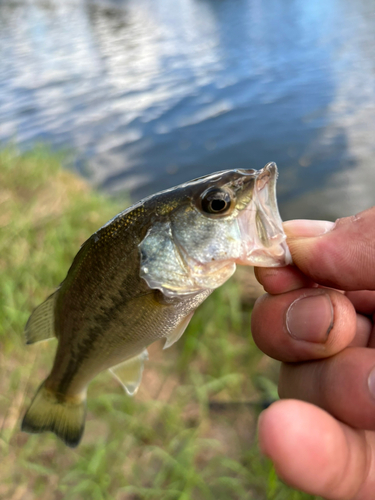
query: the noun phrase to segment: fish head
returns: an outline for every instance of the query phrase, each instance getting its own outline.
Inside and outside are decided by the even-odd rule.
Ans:
[[[168,214],[167,220],[156,222],[151,228],[140,246],[141,252],[141,275],[147,282],[151,288],[158,288],[168,295],[197,293],[208,288],[217,288],[232,275],[237,264],[270,267],[284,266],[292,262],[277,205],[276,193],[277,168],[275,163],[269,163],[261,171],[240,169],[224,171],[194,180],[166,193],[173,197],[172,209]]]

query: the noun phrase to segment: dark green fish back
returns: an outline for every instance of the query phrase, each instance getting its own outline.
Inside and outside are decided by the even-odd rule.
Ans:
[[[122,304],[134,297],[151,293],[146,283],[139,278],[139,257],[138,244],[147,232],[149,222],[145,216],[145,208],[141,205],[128,212],[118,216],[94,234],[85,242],[76,256],[66,278],[60,287],[55,310],[55,331],[60,340],[55,365],[59,367],[59,379],[65,379],[68,385],[66,369],[73,374],[77,368],[77,359],[89,358],[98,338],[116,316]],[[131,230],[137,221],[137,230]],[[56,375],[56,368],[52,378]]]

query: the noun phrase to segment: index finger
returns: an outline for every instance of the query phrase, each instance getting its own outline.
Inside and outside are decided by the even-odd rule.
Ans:
[[[294,263],[305,275],[315,282],[322,285],[343,290],[375,290],[375,206],[354,216],[337,220],[333,225],[327,224],[320,235],[313,232],[313,236],[307,236],[309,227],[316,225],[316,221],[289,221],[283,225],[288,236],[288,243]]]

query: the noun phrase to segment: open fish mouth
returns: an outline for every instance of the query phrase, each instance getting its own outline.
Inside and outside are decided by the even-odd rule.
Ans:
[[[246,207],[242,210],[238,218],[238,226],[240,231],[242,243],[242,255],[234,261],[239,264],[267,267],[278,267],[287,265],[292,263],[291,255],[286,242],[286,236],[283,229],[276,198],[276,182],[278,174],[276,163],[272,162],[266,165],[258,174],[255,178],[253,192],[250,200]]]

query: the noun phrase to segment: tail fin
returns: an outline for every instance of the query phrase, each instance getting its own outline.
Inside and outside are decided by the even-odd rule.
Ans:
[[[33,433],[40,433],[46,431],[52,431],[70,447],[76,447],[79,443],[83,434],[86,414],[86,398],[81,396],[74,397],[57,394],[46,388],[43,383],[38,390],[22,421],[21,429],[26,432]]]

